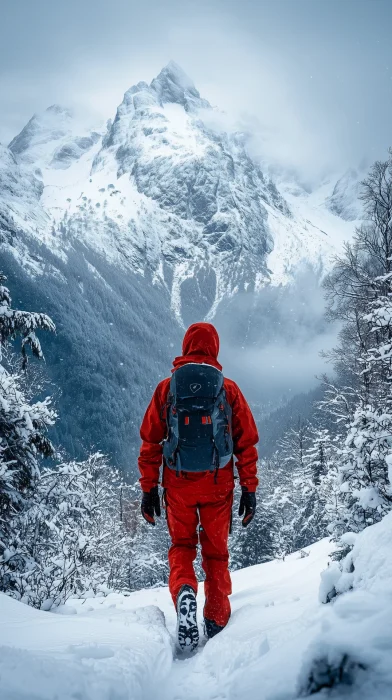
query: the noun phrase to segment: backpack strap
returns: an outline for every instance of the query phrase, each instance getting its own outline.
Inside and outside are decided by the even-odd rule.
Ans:
[[[168,428],[168,411],[172,403],[173,399],[173,395],[169,392],[166,402],[162,405],[160,412],[160,419],[165,422]]]
[[[231,432],[232,411],[230,405],[227,400],[225,389],[222,388],[215,401],[211,417],[212,419],[214,443],[214,459],[216,459],[215,465],[219,467],[224,467],[232,457],[233,451],[233,442]]]
[[[176,408],[174,403],[175,389],[175,374],[171,377],[169,393],[166,401],[161,410],[161,416],[164,420],[163,412],[166,408],[166,419],[167,433],[163,445],[163,454],[170,468],[175,468],[178,477],[181,470],[181,465],[178,450],[178,418]]]

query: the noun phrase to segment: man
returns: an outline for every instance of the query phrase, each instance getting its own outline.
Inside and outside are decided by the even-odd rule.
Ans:
[[[158,384],[143,420],[141,430],[142,445],[139,458],[140,480],[143,493],[141,509],[143,516],[148,523],[155,525],[154,515],[161,514],[158,488],[160,467],[163,461],[163,480],[168,527],[172,542],[169,552],[169,587],[177,613],[177,642],[181,649],[193,650],[197,646],[199,636],[196,617],[197,581],[193,566],[199,539],[205,576],[205,595],[204,618],[206,636],[211,638],[225,627],[230,617],[231,580],[228,568],[228,538],[230,530],[234,483],[233,454],[236,458],[236,465],[242,490],[239,513],[243,517],[242,524],[245,528],[253,518],[256,506],[258,433],[250,408],[236,384],[222,375],[222,367],[218,361],[219,336],[212,324],[198,323],[190,326],[183,339],[182,356],[175,358],[171,378],[165,379]]]

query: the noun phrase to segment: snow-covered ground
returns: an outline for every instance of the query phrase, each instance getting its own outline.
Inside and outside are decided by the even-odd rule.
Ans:
[[[367,700],[385,700],[392,697],[392,673],[389,660],[392,654],[391,595],[390,567],[385,564],[392,523],[391,518],[387,528],[382,524],[366,530],[362,549],[357,543],[353,558],[359,562],[359,590],[341,595],[334,605],[319,604],[320,573],[327,565],[331,544],[326,539],[306,549],[308,557],[295,553],[286,559],[238,571],[233,574],[232,616],[227,629],[208,643],[203,640],[197,653],[190,658],[178,658],[174,650],[175,614],[167,588],[144,590],[127,595],[111,594],[107,597],[72,601],[56,614],[34,610],[5,596],[0,595],[0,700],[239,700],[247,697],[256,700],[285,700],[307,694],[315,683],[340,675],[345,683],[328,691],[328,697]],[[198,612],[201,618],[203,599],[200,591]],[[389,599],[389,608],[382,602]]]

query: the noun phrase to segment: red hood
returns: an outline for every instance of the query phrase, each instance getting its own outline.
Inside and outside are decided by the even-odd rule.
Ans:
[[[173,363],[174,369],[187,363],[193,362],[210,364],[222,371],[222,367],[217,359],[219,351],[219,337],[217,332],[212,324],[204,323],[195,323],[189,327],[184,336],[182,348],[182,355],[175,358]]]

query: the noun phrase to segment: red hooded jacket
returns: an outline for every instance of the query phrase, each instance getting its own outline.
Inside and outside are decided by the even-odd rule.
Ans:
[[[224,384],[227,399],[232,408],[232,432],[234,447],[234,453],[241,486],[246,486],[249,491],[255,491],[258,484],[257,471],[257,462],[258,456],[256,446],[259,440],[256,426],[250,409],[244,397],[235,382],[225,377]],[[167,402],[169,392],[170,378],[166,378],[158,384],[144,417],[140,431],[142,443],[138,464],[141,475],[140,481],[143,492],[147,492],[159,483],[159,474],[162,463],[162,443],[166,435],[166,425],[165,406]],[[182,348],[183,355],[175,358],[173,363],[174,369],[188,363],[203,363],[212,365],[221,370],[221,366],[217,359],[219,351],[219,336],[213,325],[206,323],[198,323],[190,326],[185,335]],[[205,476],[204,471],[191,476],[196,479]],[[233,463],[229,466],[232,470]]]

